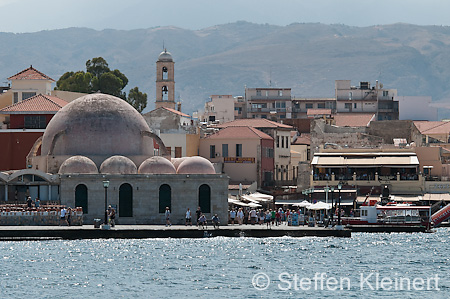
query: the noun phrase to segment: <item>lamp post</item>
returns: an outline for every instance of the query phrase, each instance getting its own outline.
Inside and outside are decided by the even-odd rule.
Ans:
[[[340,181],[337,187],[338,187],[339,196],[338,201],[338,226],[341,227],[341,204],[340,206],[341,200],[341,191],[342,185]]]
[[[333,212],[334,202],[334,186],[333,186],[330,188],[331,192],[331,198],[332,202],[331,207],[331,224],[333,223],[334,211]]]
[[[107,217],[108,219],[107,204],[107,189],[109,186],[110,181],[109,180],[105,180],[103,181],[103,185],[105,192],[105,217],[104,224],[106,225],[108,224],[108,220]]]

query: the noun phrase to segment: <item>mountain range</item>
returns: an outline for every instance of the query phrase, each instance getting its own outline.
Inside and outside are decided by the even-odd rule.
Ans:
[[[334,97],[334,80],[352,80],[352,85],[358,85],[360,81],[379,82],[386,88],[397,89],[400,96],[432,96],[433,101],[450,104],[450,86],[447,81],[450,76],[450,26],[421,26],[403,23],[365,27],[353,27],[339,24],[331,25],[316,23],[296,23],[286,26],[277,26],[266,24],[255,24],[241,21],[197,30],[190,30],[174,27],[159,27],[135,30],[96,30],[84,28],[72,28],[17,34],[0,32],[0,84],[5,85],[6,79],[31,65],[56,80],[67,71],[85,70],[85,61],[100,56],[106,59],[111,69],[118,69],[129,78],[128,89],[138,86],[140,90],[148,94],[148,107],[144,112],[154,109],[156,63],[159,53],[165,48],[172,54],[175,64],[176,97],[182,101],[183,111],[189,113],[202,108],[210,95],[219,94],[244,95],[244,87],[283,87],[292,88],[292,95],[296,97]]]

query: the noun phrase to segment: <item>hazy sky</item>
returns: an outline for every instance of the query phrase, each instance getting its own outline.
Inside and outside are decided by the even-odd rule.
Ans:
[[[0,0],[0,32],[30,32],[71,27],[86,27],[96,29],[133,29],[172,25],[187,29],[200,29],[215,25],[229,23],[241,20],[262,24],[285,25],[297,22],[318,22],[326,24],[338,23],[354,26],[365,26],[396,23],[401,22],[422,25],[450,25],[450,1],[446,0],[168,0],[164,1],[144,0]]]

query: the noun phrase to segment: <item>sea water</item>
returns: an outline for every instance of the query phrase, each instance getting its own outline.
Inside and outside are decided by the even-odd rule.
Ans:
[[[121,239],[34,241],[0,242],[0,298],[8,298],[170,298],[345,298],[415,298],[422,296],[429,298],[450,298],[450,228],[442,228],[433,233],[353,233],[351,238],[290,238],[245,238],[161,239]]]

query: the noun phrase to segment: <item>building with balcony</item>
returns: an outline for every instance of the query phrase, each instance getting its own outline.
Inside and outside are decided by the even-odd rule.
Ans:
[[[204,110],[203,114],[199,117],[200,121],[204,122],[213,123],[222,123],[232,121],[235,119],[235,98],[231,95],[211,95],[209,101],[205,102]]]
[[[372,188],[376,191],[372,194],[379,194],[380,190],[386,186],[389,188],[392,194],[422,194],[424,190],[424,180],[422,176],[419,172],[419,161],[416,153],[412,150],[399,150],[391,149],[387,150],[379,149],[341,149],[337,150],[324,150],[319,153],[315,153],[311,163],[312,171],[310,178],[310,182],[311,186],[315,187],[331,186],[336,185],[340,182],[351,187],[356,189],[360,195],[364,195],[370,192]]]
[[[292,181],[296,175],[296,167],[294,170],[291,160],[291,139],[290,132],[295,129],[291,126],[264,119],[256,118],[254,119],[241,119],[219,125],[216,128],[223,129],[229,127],[253,127],[265,133],[273,138],[274,142],[274,179],[277,185],[292,183]]]
[[[274,121],[279,121],[288,118],[292,118],[292,107],[291,88],[245,88],[246,118],[257,118],[268,119]]]
[[[376,113],[376,120],[399,120],[399,108],[398,101],[394,99],[397,97],[397,89],[383,89],[383,85],[376,82],[375,86],[371,87],[370,82],[360,82],[359,87],[351,86],[351,80],[336,80],[335,84],[336,112],[357,113]]]
[[[212,162],[221,166],[223,172],[227,174],[230,178],[231,183],[248,183],[257,182],[257,187],[273,186],[274,174],[274,139],[267,134],[255,128],[246,126],[231,126],[222,129],[218,132],[200,140],[200,156],[204,157]]]

